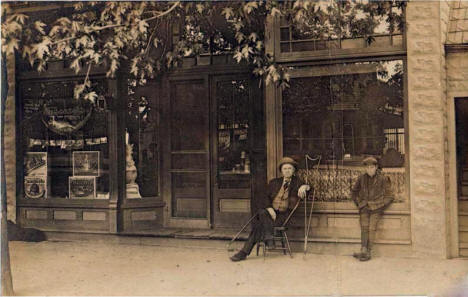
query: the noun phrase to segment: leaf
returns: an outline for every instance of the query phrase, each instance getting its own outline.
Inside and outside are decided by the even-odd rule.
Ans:
[[[40,21],[35,21],[34,24],[35,29],[39,32],[44,35],[45,33],[44,28],[46,25],[46,24]]]
[[[226,20],[230,19],[234,14],[233,11],[234,10],[230,7],[226,7],[222,10],[221,14],[224,15]]]
[[[98,96],[96,92],[94,91],[92,91],[88,93],[84,96],[85,101],[86,100],[88,100],[94,103]]]
[[[246,3],[243,8],[244,12],[247,12],[245,13],[250,14],[253,10],[254,9],[258,8],[258,5],[256,1],[253,1]]]
[[[204,5],[199,3],[196,5],[197,12],[201,14],[203,13],[204,9]]]
[[[48,54],[50,51],[49,47],[50,41],[51,40],[45,39],[42,42],[37,44],[33,45],[33,52],[36,52],[37,56],[39,59],[43,59],[45,54]]]
[[[245,45],[242,49],[242,56],[247,60],[249,58],[249,54],[253,54],[253,51],[251,47],[247,45]]]
[[[27,20],[28,16],[24,14],[16,14],[14,15],[16,20],[20,23],[24,25],[25,21],[26,18]]]
[[[76,86],[75,84],[74,91],[74,99],[79,99],[81,94],[83,93],[85,89],[85,85],[83,84],[77,84]]]
[[[233,58],[238,62],[236,63],[240,63],[241,59],[242,61],[242,57],[243,57],[241,52],[237,51],[236,52],[233,56]]]
[[[237,43],[241,43],[245,38],[245,35],[241,32],[236,32],[235,36],[237,41],[239,42]]]
[[[250,34],[248,38],[250,39],[248,40],[255,41],[258,39],[258,35],[254,32]]]
[[[81,69],[80,61],[81,59],[79,57],[75,59],[71,62],[69,67],[75,71],[75,73],[78,73]]]
[[[146,33],[147,31],[148,26],[149,26],[147,22],[145,20],[141,20],[138,25],[139,31],[142,33]]]

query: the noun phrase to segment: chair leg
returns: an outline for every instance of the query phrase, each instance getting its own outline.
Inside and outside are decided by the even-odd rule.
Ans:
[[[286,232],[283,232],[285,240],[286,240],[287,248],[291,258],[293,257],[292,254],[288,238]]]
[[[282,231],[281,234],[281,243],[283,250],[283,254],[286,255],[286,248],[285,243],[286,239],[285,235],[286,235],[284,231]]]

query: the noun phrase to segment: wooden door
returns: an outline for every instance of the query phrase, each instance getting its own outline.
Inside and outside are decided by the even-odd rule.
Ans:
[[[212,187],[213,198],[212,196],[213,225],[217,228],[237,228],[243,225],[251,215],[253,209],[252,205],[257,183],[266,184],[266,175],[262,160],[265,156],[264,147],[265,140],[263,132],[263,102],[260,90],[257,83],[246,76],[237,76],[222,76],[213,78],[211,83],[212,99]]]
[[[458,194],[458,210],[459,244],[459,256],[468,257],[468,98],[457,98],[455,102],[456,110],[456,134],[457,148]]]
[[[208,85],[206,79],[186,80],[172,81],[169,106],[170,122],[170,153],[164,161],[169,163],[169,174],[167,182],[170,189],[170,210],[169,227],[210,228],[210,167],[209,122],[209,102]]]

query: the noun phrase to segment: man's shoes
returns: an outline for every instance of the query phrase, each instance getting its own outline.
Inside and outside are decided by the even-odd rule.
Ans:
[[[361,251],[359,252],[357,252],[353,253],[353,257],[354,257],[360,260],[363,257],[367,254],[368,254],[368,249],[365,247],[361,247]]]
[[[366,253],[361,255],[361,257],[359,257],[359,260],[362,261],[368,261],[371,259],[371,255],[370,252],[368,252]]]
[[[241,261],[246,259],[247,255],[244,251],[240,251],[234,255],[230,257],[231,261],[236,262]]]

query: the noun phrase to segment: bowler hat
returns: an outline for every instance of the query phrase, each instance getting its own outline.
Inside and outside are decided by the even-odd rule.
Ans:
[[[365,158],[362,162],[364,165],[377,165],[378,163],[377,159],[373,157],[369,157]]]
[[[279,170],[281,170],[282,166],[285,164],[290,164],[294,166],[297,171],[298,164],[295,160],[290,157],[283,157],[279,163],[278,166]]]

